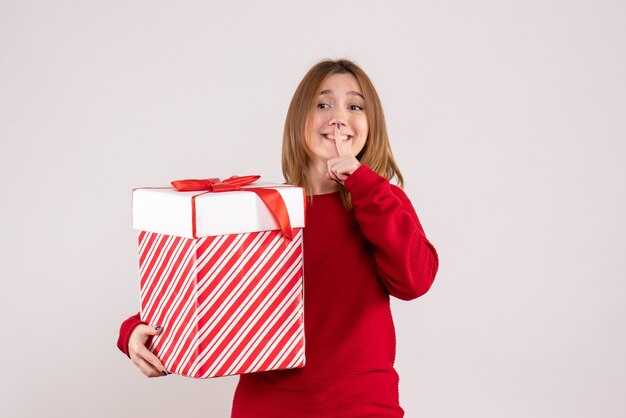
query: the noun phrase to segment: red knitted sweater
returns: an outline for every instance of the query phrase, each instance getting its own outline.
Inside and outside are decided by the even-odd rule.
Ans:
[[[400,417],[404,415],[398,399],[398,376],[394,368],[396,338],[390,308],[389,295],[406,300],[417,298],[430,288],[438,268],[437,253],[426,237],[414,210],[404,192],[363,164],[344,183],[351,195],[353,210],[345,210],[338,193],[314,196],[307,206],[304,234],[305,318],[306,365],[300,369],[264,372],[241,375],[234,397],[232,418],[357,417]],[[128,337],[140,320],[136,314],[121,325],[118,347],[127,354]]]

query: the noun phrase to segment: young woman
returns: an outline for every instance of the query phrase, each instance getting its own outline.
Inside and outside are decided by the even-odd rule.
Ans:
[[[304,237],[306,364],[303,368],[241,375],[234,397],[232,418],[357,417],[401,417],[405,414],[399,404],[397,374],[394,368],[396,341],[390,306],[390,295],[405,300],[417,298],[429,290],[438,269],[438,254],[426,237],[413,207],[402,189],[389,182],[394,176],[402,187],[403,178],[392,156],[380,100],[370,80],[360,67],[347,60],[325,60],[312,67],[301,82],[292,98],[285,124],[282,159],[283,171],[287,183],[304,187],[308,196]],[[161,330],[143,323],[136,314],[122,324],[118,345],[147,376],[167,375],[162,363],[145,348],[148,338]]]

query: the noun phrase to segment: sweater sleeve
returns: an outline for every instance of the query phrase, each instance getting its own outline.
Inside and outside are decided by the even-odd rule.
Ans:
[[[130,317],[123,322],[120,327],[119,335],[117,343],[118,348],[125,354],[129,357],[128,348],[128,344],[130,336],[135,327],[141,324],[147,324],[143,321],[141,321],[139,312],[137,314]]]
[[[426,293],[433,283],[438,267],[438,255],[434,247],[427,239],[411,202],[402,190],[363,164],[345,181],[345,187],[350,194],[355,216],[364,235],[375,246],[375,259],[379,275],[391,295],[404,300],[414,299]]]

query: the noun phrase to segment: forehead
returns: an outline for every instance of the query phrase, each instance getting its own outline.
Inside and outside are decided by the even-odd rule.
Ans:
[[[321,84],[319,90],[319,94],[330,91],[330,92],[338,94],[344,94],[350,92],[357,92],[362,94],[361,89],[357,80],[352,74],[346,73],[348,74],[335,74],[331,75],[324,80]]]

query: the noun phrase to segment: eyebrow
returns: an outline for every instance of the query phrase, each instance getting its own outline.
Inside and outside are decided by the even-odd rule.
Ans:
[[[364,96],[360,93],[356,91],[350,91],[346,93],[348,94],[346,95],[353,95],[361,97],[363,100],[364,98]],[[332,94],[332,90],[324,90],[320,92],[320,95],[325,95]]]

